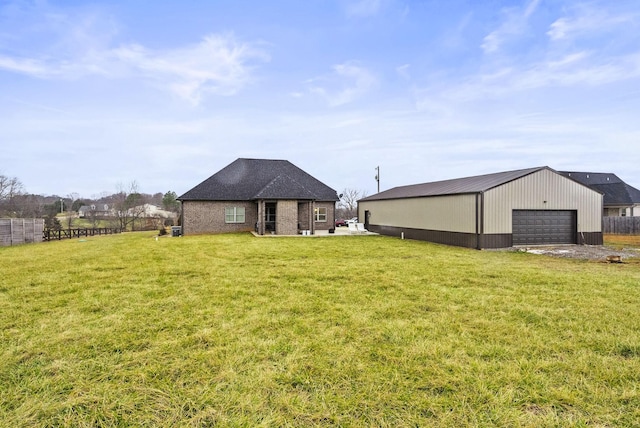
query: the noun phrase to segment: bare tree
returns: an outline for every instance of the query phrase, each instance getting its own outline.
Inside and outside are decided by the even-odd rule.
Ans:
[[[43,196],[30,194],[20,194],[14,196],[9,203],[9,207],[12,212],[14,212],[16,217],[29,218],[39,218],[44,217],[46,213],[44,200]]]
[[[357,201],[367,196],[366,192],[357,189],[345,188],[340,196],[340,200],[338,203],[338,211],[341,217],[346,218],[351,218],[357,216]]]
[[[15,208],[12,206],[15,201],[14,199],[23,193],[23,184],[15,177],[10,177],[0,174],[0,212],[5,212],[5,215],[14,216]]]
[[[19,194],[23,191],[23,186],[21,182],[15,177],[10,177],[0,174],[0,200],[8,199]]]
[[[74,217],[75,217],[73,208],[74,204],[74,200],[75,201],[79,198],[79,194],[74,192],[67,195],[67,197],[68,201],[65,201],[67,210],[66,215],[66,221],[67,229],[71,229],[73,222]]]
[[[98,226],[99,216],[96,204],[91,204],[88,211],[84,213],[86,217],[87,217],[91,224],[92,228],[96,228]]]
[[[122,230],[127,230],[130,226],[132,231],[135,229],[135,223],[137,219],[143,216],[144,212],[144,197],[139,193],[137,183],[133,181],[129,184],[128,188],[121,184],[118,185],[118,192],[112,196],[115,220],[116,226]]]

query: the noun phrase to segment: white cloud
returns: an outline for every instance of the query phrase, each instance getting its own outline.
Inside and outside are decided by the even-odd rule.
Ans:
[[[637,18],[637,14],[621,13],[617,14],[613,14],[601,8],[598,9],[581,5],[571,10],[572,16],[565,16],[558,19],[551,24],[547,34],[552,41],[556,41],[575,38],[576,36],[598,34],[612,30],[618,29],[622,25],[627,25],[632,24]]]
[[[356,0],[354,1],[349,1],[346,6],[346,11],[349,16],[357,16],[355,17],[369,16],[377,14],[381,8],[383,0]]]
[[[410,71],[409,73],[410,64],[405,64],[400,66],[396,67],[396,71],[400,77],[401,77],[406,80],[410,80],[411,78]]]
[[[43,79],[73,79],[88,75],[102,75],[113,78],[129,77],[140,78],[156,84],[161,88],[167,88],[178,96],[197,105],[205,95],[234,95],[253,80],[251,62],[255,60],[268,61],[269,57],[264,51],[250,44],[236,41],[233,36],[208,35],[198,44],[168,51],[153,51],[139,45],[129,45],[101,51],[93,50],[81,57],[63,58],[15,58],[0,54],[0,68],[9,71],[24,74]]]
[[[501,67],[489,72],[474,74],[458,80],[440,81],[430,89],[421,91],[417,105],[422,109],[433,110],[434,100],[446,100],[454,104],[483,100],[504,100],[529,92],[533,94],[537,91],[549,88],[586,88],[629,81],[640,78],[640,53],[602,58],[593,53],[581,51],[564,55],[562,57],[523,64],[513,64]],[[437,110],[446,110],[439,106]]]
[[[502,24],[495,30],[484,37],[481,47],[485,53],[493,53],[499,50],[507,40],[522,34],[527,31],[527,23],[529,18],[537,9],[540,0],[531,0],[524,11],[511,9],[505,10],[506,18]]]
[[[364,95],[377,85],[378,81],[374,74],[367,69],[350,62],[346,63],[333,66],[333,74],[309,81],[315,85],[310,87],[311,92],[320,95],[327,100],[328,104],[333,107],[350,103]],[[315,82],[321,82],[326,86],[316,86]]]
[[[563,17],[557,20],[551,24],[550,29],[547,33],[551,40],[556,40],[565,38],[568,33],[572,31],[575,27],[572,26],[573,23],[568,19]]]
[[[0,56],[0,68],[10,71],[30,75],[37,77],[47,77],[51,73],[40,62],[32,59],[18,59],[4,56]]]
[[[95,57],[89,58],[78,58],[75,60],[53,60],[46,58],[17,58],[4,55],[0,55],[0,68],[12,72],[23,74],[42,79],[73,79],[92,74],[97,75],[105,75],[109,74],[105,68],[105,65],[100,58]]]
[[[126,78],[137,79],[145,83],[154,85],[194,104],[198,104],[206,95],[233,95],[252,82],[254,78],[254,64],[270,60],[265,50],[257,44],[239,41],[232,35],[211,34],[204,37],[200,42],[171,49],[153,50],[135,43],[118,44],[116,40],[120,33],[121,28],[106,6],[95,4],[64,8],[50,4],[46,1],[17,1],[0,6],[0,70],[27,75],[38,79],[57,80],[70,80],[96,75],[114,79]]]
[[[617,82],[640,77],[640,54],[633,54],[625,56],[607,58],[603,61],[582,61],[589,57],[585,52],[570,54],[556,61],[542,62],[533,65],[516,73],[513,73],[505,79],[496,82],[496,88],[501,87],[506,92],[514,90],[527,90],[551,86],[572,86],[585,85],[594,86]]]
[[[139,71],[148,78],[170,88],[175,94],[197,105],[206,94],[225,95],[233,95],[253,80],[252,69],[249,62],[255,59],[268,62],[269,58],[265,52],[246,43],[239,43],[231,36],[208,35],[203,41],[196,45],[165,52],[155,52],[136,45],[123,47],[113,51],[113,57]]]
[[[46,1],[9,1],[0,3],[0,50],[13,53],[7,56],[26,58],[30,56],[27,52],[38,51],[38,58],[79,58],[90,56],[92,52],[106,50],[119,33],[120,29],[115,19],[101,5],[94,3],[71,8],[61,8],[50,4]]]

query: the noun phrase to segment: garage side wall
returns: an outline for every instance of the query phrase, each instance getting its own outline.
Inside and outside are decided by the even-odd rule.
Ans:
[[[209,233],[223,233],[253,231],[257,221],[257,207],[256,203],[247,201],[183,201],[182,205],[183,215],[183,233],[187,235]],[[245,207],[245,219],[244,223],[225,223],[225,207]]]
[[[415,239],[452,245],[475,248],[477,244],[476,221],[476,195],[464,194],[458,195],[373,201],[363,201],[358,204],[358,218],[364,222],[365,216],[365,211],[369,211],[368,226],[371,231],[391,236],[403,236],[408,239]]]
[[[475,195],[454,195],[446,196],[360,202],[358,208],[358,219],[364,219],[364,210],[370,211],[369,223],[389,226],[436,230],[466,233],[475,233],[476,229],[475,214]]]
[[[552,171],[545,169],[487,191],[484,195],[484,231],[485,235],[513,234],[512,216],[513,210],[575,210],[577,214],[577,230],[581,238],[577,242],[589,244],[602,244],[602,208],[603,198],[601,194],[585,186]]]

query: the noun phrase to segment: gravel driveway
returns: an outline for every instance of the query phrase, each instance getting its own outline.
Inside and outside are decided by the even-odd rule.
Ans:
[[[625,249],[619,250],[609,247],[597,245],[560,245],[556,246],[543,246],[521,247],[513,247],[506,250],[509,251],[518,251],[557,257],[582,259],[606,262],[608,256],[620,256],[622,262],[628,258],[636,258],[640,257],[640,250],[636,249]]]

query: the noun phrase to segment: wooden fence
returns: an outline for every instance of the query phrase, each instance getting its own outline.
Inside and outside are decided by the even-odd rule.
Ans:
[[[626,234],[635,235],[640,234],[640,217],[603,217],[603,227],[602,229],[604,234]]]
[[[44,241],[48,241],[57,240],[78,238],[83,237],[101,235],[105,235],[121,233],[121,229],[117,228],[70,228],[66,229],[45,229],[43,232],[42,237]]]
[[[44,219],[32,219],[10,218],[0,219],[0,246],[6,246],[38,242],[42,242],[44,226]]]

